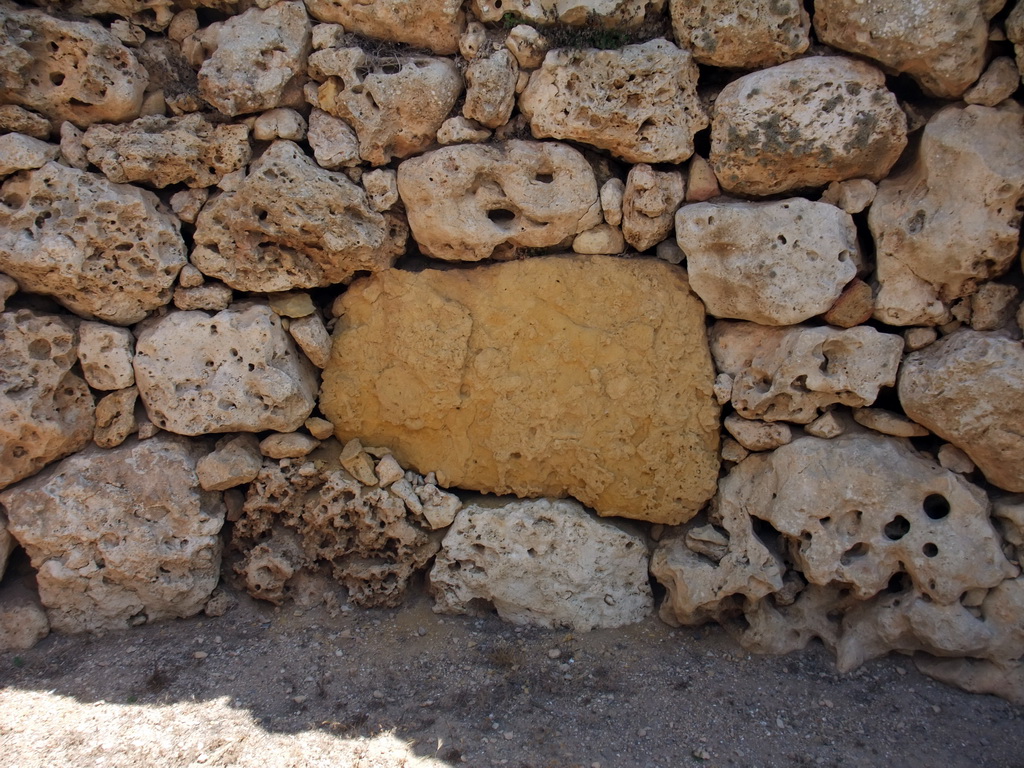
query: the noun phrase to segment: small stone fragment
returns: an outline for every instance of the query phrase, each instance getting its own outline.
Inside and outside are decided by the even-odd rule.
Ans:
[[[515,105],[515,88],[518,77],[518,66],[514,57],[507,49],[503,48],[487,58],[476,58],[471,61],[465,73],[467,91],[462,112],[465,117],[476,121],[488,128],[496,128],[507,122]]]
[[[674,171],[666,172],[655,171],[650,165],[642,163],[633,166],[628,173],[622,204],[622,232],[626,241],[639,252],[647,251],[669,236],[673,229],[675,213],[685,198],[685,185],[682,174]]]
[[[4,311],[6,307],[6,303],[18,290],[17,282],[8,276],[0,273],[0,312]]]
[[[674,34],[677,41],[691,50],[699,63],[716,67],[743,69],[756,69],[776,65],[794,58],[809,48],[810,17],[800,0],[670,0],[670,10]]]
[[[390,453],[384,455],[378,462],[376,466],[375,473],[379,480],[380,487],[386,487],[404,478],[404,470]]]
[[[262,465],[261,447],[255,435],[244,433],[222,438],[217,442],[215,450],[200,459],[197,465],[197,474],[200,486],[206,491],[223,491],[252,481],[257,475]]]
[[[600,193],[600,201],[605,221],[610,225],[617,227],[621,225],[622,221],[624,200],[626,185],[622,180],[616,177],[612,177],[601,186]]]
[[[842,422],[837,416],[835,411],[831,410],[824,413],[812,422],[806,425],[803,429],[806,433],[819,438],[830,439],[837,437],[845,432],[846,428]]]
[[[454,494],[442,491],[432,484],[426,484],[416,488],[415,492],[421,503],[423,515],[432,530],[438,530],[451,525],[462,506],[461,500]]]
[[[308,293],[304,292],[281,292],[279,293],[271,293],[268,297],[269,306],[278,316],[290,318],[303,318],[316,312],[316,307]]]
[[[719,405],[725,405],[730,401],[734,383],[733,377],[727,373],[719,373],[715,378],[713,390],[715,398]]]
[[[875,408],[855,408],[853,412],[853,417],[856,422],[867,428],[883,434],[898,437],[923,437],[930,434],[927,429],[896,413],[887,410]]]
[[[850,328],[864,323],[871,319],[875,308],[873,293],[871,286],[856,277],[848,284],[832,306],[824,315],[824,320],[831,325],[843,328]]]
[[[367,194],[370,206],[374,211],[383,212],[394,207],[399,200],[399,193],[397,183],[397,172],[392,169],[375,169],[363,174],[362,184]]]
[[[300,458],[309,454],[320,445],[320,441],[308,435],[297,432],[290,433],[279,433],[268,436],[259,443],[259,449],[263,456],[273,459],[283,459]]]
[[[465,143],[479,143],[486,142],[491,136],[491,132],[473,121],[461,116],[455,116],[444,121],[437,132],[437,142],[444,146]]]
[[[762,451],[773,450],[792,441],[793,437],[791,427],[785,423],[771,423],[744,418],[734,413],[724,418],[724,426],[740,445],[750,451]]]
[[[963,98],[966,103],[992,107],[1011,97],[1021,83],[1021,77],[1013,58],[1004,56],[994,59],[976,84],[966,91]]]
[[[60,154],[60,147],[20,133],[7,133],[0,136],[0,176],[7,176],[20,170],[33,170],[41,167],[51,160],[55,160]]]
[[[232,302],[234,294],[231,288],[218,281],[210,281],[198,286],[189,288],[181,287],[175,289],[173,297],[174,306],[180,310],[200,310],[217,312],[228,308]]]
[[[543,64],[545,56],[549,48],[549,44],[545,37],[533,26],[525,24],[518,24],[511,29],[505,41],[506,46],[516,59],[520,68],[529,70],[538,68]]]
[[[289,333],[303,352],[316,367],[322,369],[326,367],[330,359],[331,347],[331,339],[322,319],[319,314],[314,313],[299,319],[292,320],[289,326]]]
[[[45,610],[40,603],[37,591],[30,583],[28,577],[20,580],[5,582],[0,589],[0,652],[27,650],[49,634],[50,626]]]
[[[848,179],[850,180],[832,182],[822,194],[821,201],[836,205],[848,213],[853,214],[859,213],[866,209],[873,201],[877,193],[877,185],[869,179]]]
[[[199,213],[209,198],[209,189],[189,189],[176,192],[171,196],[170,203],[172,210],[183,222],[194,223]],[[196,269],[190,265],[186,265],[192,269]],[[195,286],[183,286],[187,287],[197,287]]]
[[[354,438],[345,443],[339,458],[342,465],[353,477],[364,485],[370,487],[379,485],[379,481],[374,470],[374,463],[357,438]]]
[[[132,386],[134,382],[134,372],[132,366],[134,339],[130,330],[89,321],[79,324],[79,334],[78,355],[81,363],[84,376],[91,387],[102,390],[116,390]]]
[[[924,327],[922,328],[909,328],[904,333],[905,347],[908,352],[924,348],[935,341],[938,337],[938,333],[936,329],[932,327]]]
[[[598,226],[581,233],[574,238],[572,245],[573,252],[580,254],[618,254],[626,251],[626,242],[621,230],[617,227],[606,224],[599,224]]]
[[[993,331],[1011,326],[1014,322],[1014,316],[1020,301],[1020,290],[1012,285],[993,282],[987,282],[982,284],[970,298],[971,308],[970,324],[973,329],[979,331]]]
[[[738,463],[747,457],[751,453],[736,440],[730,437],[723,438],[721,453],[723,461]]]
[[[477,57],[487,42],[487,30],[484,25],[475,21],[469,22],[459,41],[459,53],[467,60],[471,60]]]
[[[358,165],[360,161],[358,139],[353,129],[344,121],[315,107],[311,112],[307,137],[310,145],[314,151],[314,156],[318,164],[325,169],[332,170]]]
[[[138,395],[138,389],[134,386],[108,394],[100,399],[96,406],[96,426],[93,438],[94,443],[101,448],[113,448],[122,444],[138,427],[135,416],[135,408]]]
[[[940,465],[949,470],[961,474],[969,474],[977,469],[974,463],[967,454],[952,444],[945,443],[939,449],[938,454],[938,458]]]
[[[714,171],[710,163],[699,155],[694,154],[689,161],[686,187],[686,203],[703,202],[720,195],[721,191]]]
[[[265,141],[272,141],[278,139],[285,139],[295,141],[301,141],[306,138],[307,130],[306,120],[294,109],[279,107],[262,113],[257,117],[253,126],[253,136],[256,140]]]
[[[0,133],[21,133],[43,141],[50,138],[52,127],[49,121],[36,113],[14,104],[2,104],[0,108]]]
[[[192,8],[188,8],[175,14],[167,28],[167,37],[172,40],[179,43],[190,35],[194,34],[199,28],[199,22],[196,10]]]

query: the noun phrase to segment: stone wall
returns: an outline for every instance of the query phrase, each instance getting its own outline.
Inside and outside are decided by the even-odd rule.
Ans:
[[[466,0],[38,0],[34,6],[0,3],[0,574],[17,546],[30,561],[41,604],[30,603],[13,569],[0,589],[0,646],[26,647],[48,632],[102,631],[225,609],[221,578],[277,605],[292,599],[312,573],[331,581],[334,598],[365,606],[399,606],[414,574],[426,571],[438,612],[495,611],[508,621],[582,630],[636,623],[654,612],[674,626],[720,622],[749,650],[785,654],[820,639],[845,671],[891,651],[912,654],[921,669],[943,681],[1024,701],[1024,354],[1020,231],[1024,199],[1024,3],[978,0],[894,4],[866,0]]]

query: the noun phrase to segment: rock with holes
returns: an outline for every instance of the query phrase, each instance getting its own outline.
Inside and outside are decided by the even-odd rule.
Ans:
[[[236,290],[266,292],[282,291],[348,282],[356,271],[377,271],[388,268],[403,250],[407,234],[401,219],[372,210],[364,190],[341,173],[321,169],[291,141],[276,141],[253,164],[235,191],[225,192],[211,199],[198,216],[191,262],[208,276],[217,278]]]
[[[398,170],[398,190],[407,210],[411,233],[424,254],[451,261],[475,261],[512,256],[517,249],[554,247],[601,222],[601,209],[593,170],[582,154],[566,145],[515,140],[484,146],[466,145],[450,146],[401,163]]]
[[[648,551],[640,534],[592,516],[576,501],[539,499],[520,501],[484,500],[464,507],[447,533],[430,574],[430,588],[437,613],[472,614],[492,605],[501,618],[514,624],[587,631],[597,628],[614,628],[642,621],[653,611],[653,600],[648,580]]]
[[[714,492],[718,473],[719,410],[712,393],[714,375],[707,350],[703,306],[689,290],[683,270],[655,259],[623,259],[607,256],[550,256],[460,270],[387,271],[356,283],[339,299],[332,357],[325,371],[321,408],[341,439],[361,438],[367,445],[387,447],[404,467],[436,472],[438,485],[522,496],[572,496],[605,516],[621,516],[673,524],[689,519]]]
[[[675,215],[676,241],[685,254],[691,284],[713,316],[747,320],[765,325],[792,325],[828,311],[841,294],[845,285],[855,278],[860,257],[856,227],[850,215],[832,205],[796,198],[764,203],[724,201],[699,203],[682,207]]]
[[[731,398],[732,406],[745,418],[808,424],[816,419],[820,411],[833,404],[864,406],[874,402],[881,387],[894,385],[903,349],[903,339],[898,335],[882,333],[866,325],[843,330],[826,327],[768,327],[752,323],[720,321],[711,330],[711,348],[718,370],[734,377]]]
[[[150,418],[158,427],[186,435],[240,431],[253,432],[268,430],[290,432],[300,427],[315,405],[317,378],[315,368],[296,348],[278,316],[264,303],[244,302],[211,316],[202,311],[174,311],[142,328],[138,334],[134,364],[137,386]]]
[[[204,39],[210,42],[213,52],[202,65],[198,77],[199,90],[203,98],[219,111],[231,116],[267,110],[280,106],[285,91],[303,73],[311,47],[311,25],[302,2],[294,1],[278,2],[265,9],[253,8],[224,22],[218,22],[205,30]]]
[[[307,138],[318,164],[323,168],[331,170],[360,165],[358,138],[353,130],[346,122],[315,107],[310,114]]]
[[[921,2],[893,4],[877,0],[815,0],[814,28],[820,40],[830,46],[875,60],[890,72],[910,74],[929,95],[949,99],[959,97],[981,74],[985,66],[988,43],[988,20],[1002,4],[981,0],[925,0]]]
[[[804,586],[795,597],[786,593],[790,585],[803,582],[787,580],[783,590],[744,607],[742,617],[726,623],[725,627],[747,651],[781,655],[802,649],[816,637],[831,651],[835,651],[840,636],[842,612],[853,601],[842,587],[831,585],[822,587],[813,584]],[[787,576],[793,576],[792,570]]]
[[[963,450],[993,484],[1010,491],[1024,491],[1024,349],[1019,342],[1000,335],[963,329],[909,355],[901,368],[898,389],[901,404],[908,416]]]
[[[882,322],[897,325],[936,325],[950,321],[950,303],[975,292],[978,283],[1006,272],[1017,258],[1024,191],[1024,110],[1016,103],[997,108],[977,106],[945,108],[926,124],[918,150],[905,169],[881,182],[867,218],[876,244],[878,290],[875,317]]]
[[[156,115],[140,118],[125,125],[93,125],[86,131],[82,140],[89,162],[99,167],[110,180],[117,183],[139,183],[158,188],[180,183],[195,188],[215,186],[224,175],[244,168],[250,159],[249,130],[245,125],[212,123],[202,114],[191,114],[180,118],[169,118]]]
[[[663,39],[656,39],[641,44],[629,45],[617,50],[577,49],[566,48],[549,51],[541,68],[534,72],[520,98],[520,109],[529,120],[534,137],[565,139],[584,143],[604,149],[631,163],[678,163],[689,158],[693,151],[693,135],[707,126],[708,119],[695,92],[698,72],[689,52]]]
[[[82,128],[97,122],[121,122],[139,116],[148,79],[147,73],[130,50],[98,22],[73,21],[55,18],[37,10],[25,10],[6,5],[0,8],[0,27],[4,32],[0,42],[0,104],[19,105],[44,115],[59,124],[66,120]]]
[[[883,73],[867,63],[840,56],[815,56],[796,60],[743,76],[724,87],[715,102],[710,159],[722,188],[733,194],[760,196],[825,185],[834,181],[863,177],[876,181],[885,177],[906,146],[907,121],[893,94],[887,90]]]
[[[78,355],[81,363],[83,375],[91,387],[101,390],[116,390],[132,386],[134,382],[134,372],[132,366],[134,339],[130,330],[88,321],[80,324],[79,329]]]
[[[670,10],[675,38],[691,50],[695,59],[702,64],[723,68],[752,69],[774,66],[794,58],[809,48],[810,17],[800,0],[670,0]]]
[[[161,91],[168,109],[174,114],[178,115],[205,109],[206,105],[200,94],[196,69],[183,56],[180,45],[171,40],[161,37],[149,37],[136,52],[140,61],[150,74],[149,91]]]
[[[77,339],[74,326],[64,318],[23,309],[0,313],[0,489],[37,472],[49,463],[81,449],[91,441],[95,422],[93,398],[86,383],[71,369],[77,362],[76,348]]]
[[[488,57],[475,58],[466,69],[467,95],[462,111],[466,118],[474,120],[487,127],[494,129],[508,122],[515,104],[515,88],[519,73],[518,64],[510,51],[505,47]]]
[[[49,9],[59,9],[67,13],[95,16],[118,16],[134,24],[156,32],[161,32],[168,27],[174,16],[174,3],[169,0],[43,0],[37,4]],[[224,11],[233,10],[238,4],[236,0],[183,0],[178,6],[190,7],[222,5]]]
[[[644,20],[661,13],[664,6],[664,0],[471,0],[472,11],[480,20],[490,22],[503,20],[507,14],[541,25],[552,24],[586,27],[588,31],[599,33],[603,29],[613,30],[638,27],[643,24]]]
[[[361,158],[374,165],[385,165],[393,158],[403,158],[422,151],[434,143],[439,129],[463,90],[462,76],[452,62],[444,58],[421,56],[371,56],[359,48],[317,50],[309,59],[314,75],[327,76],[317,91],[317,107],[346,121],[357,133]]]
[[[462,0],[421,0],[411,3],[406,0],[305,0],[311,15],[321,21],[339,23],[346,29],[368,37],[407,44],[414,47],[428,49],[439,54],[453,54],[459,51],[459,38],[467,25]]]
[[[630,169],[624,191],[622,205],[622,233],[626,241],[639,252],[647,251],[668,237],[672,231],[675,212],[683,202],[685,185],[683,175],[677,171],[657,172],[649,164],[637,164]]]
[[[221,548],[219,533],[224,521],[224,508],[220,495],[199,490],[195,466],[204,449],[188,439],[164,434],[140,442],[133,439],[111,450],[89,447],[45,472],[1,493],[0,501],[8,511],[11,531],[25,549],[36,569],[40,595],[54,630],[67,633],[121,629],[162,619],[192,616],[201,610],[219,581]]]
[[[174,280],[187,259],[177,219],[164,211],[161,203],[152,193],[133,186],[113,184],[99,174],[87,173],[51,161],[38,170],[18,174],[8,179],[0,191],[0,270],[17,280],[23,290],[52,296],[61,304],[81,316],[120,325],[136,323],[153,310],[170,302]]]

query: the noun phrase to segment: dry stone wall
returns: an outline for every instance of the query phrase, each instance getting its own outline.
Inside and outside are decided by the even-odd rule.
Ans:
[[[927,675],[1024,703],[1024,369],[1021,238],[1024,203],[1024,1],[971,0],[893,4],[874,0],[533,0],[149,0],[0,1],[0,576],[19,585],[0,612],[0,646],[26,648],[48,632],[102,631],[225,609],[220,580],[280,605],[322,578],[332,603],[395,607],[423,573],[439,610],[582,631],[659,617],[675,626],[720,622],[750,651],[787,654],[819,640],[846,671],[889,652],[911,654]]]

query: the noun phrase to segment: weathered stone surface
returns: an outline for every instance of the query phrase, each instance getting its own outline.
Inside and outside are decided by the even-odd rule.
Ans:
[[[600,188],[600,199],[602,210],[605,220],[609,225],[619,227],[622,221],[625,191],[625,182],[616,177],[611,177]]]
[[[4,133],[15,132],[24,134],[40,140],[45,140],[49,138],[51,133],[51,126],[49,121],[36,113],[13,104],[2,104],[0,108],[0,132]]]
[[[321,169],[293,142],[277,141],[250,167],[250,171],[236,192],[224,193],[210,200],[198,218],[191,262],[206,274],[218,278],[236,290],[268,292],[307,288],[348,282],[358,270],[376,271],[388,268],[403,250],[407,232],[397,218],[386,218],[370,208],[364,191],[342,174]]]
[[[7,529],[7,518],[0,510],[0,581],[6,569],[9,557],[17,544]]]
[[[880,0],[815,0],[814,28],[821,41],[834,47],[873,59],[891,71],[909,74],[931,95],[943,98],[957,98],[980,76],[985,65],[988,39],[988,17],[983,0],[927,0],[923,2],[891,4]]]
[[[31,588],[28,583],[29,579],[23,579],[16,582],[4,584],[0,591],[0,652],[27,650],[49,634],[49,621],[35,589]]]
[[[438,130],[436,139],[438,143],[444,146],[463,143],[481,143],[486,141],[492,136],[491,131],[482,127],[476,122],[461,116],[455,116],[444,121]]]
[[[970,298],[971,309],[970,326],[976,331],[990,331],[1006,329],[1016,338],[1019,325],[1015,325],[1015,315],[1021,305],[1019,289],[1012,285],[993,282],[987,282],[982,284]]]
[[[675,0],[670,0],[670,10],[675,38],[692,51],[694,57],[699,63],[717,67],[751,69],[773,66],[794,58],[809,48],[810,17],[799,0]]]
[[[206,36],[214,47],[212,55],[203,63],[198,76],[199,89],[204,99],[221,112],[228,115],[237,115],[266,110],[280,106],[287,87],[298,76],[303,73],[311,47],[311,26],[302,1],[277,2],[265,10],[254,8],[207,29]]]
[[[509,31],[505,41],[505,45],[515,57],[521,69],[535,69],[541,66],[545,56],[550,47],[548,40],[533,26],[526,24],[518,24]]]
[[[71,323],[61,317],[25,310],[0,313],[0,488],[33,474],[49,463],[83,448],[92,438],[94,423],[94,402],[86,383],[70,369],[76,364],[76,333]]]
[[[174,292],[173,301],[175,307],[180,310],[193,310],[220,311],[229,307],[233,299],[233,290],[222,283],[214,281],[196,287],[188,288],[176,288]]]
[[[720,195],[721,191],[714,171],[709,162],[699,155],[694,154],[690,159],[688,166],[686,201],[691,203],[698,202],[704,202]]]
[[[78,356],[81,362],[83,375],[91,387],[102,390],[115,390],[132,386],[134,382],[134,372],[132,366],[134,339],[130,330],[105,324],[85,321],[79,325]]]
[[[769,203],[734,202],[704,203],[683,206],[675,215],[676,241],[686,256],[691,285],[713,316],[750,320],[764,325],[792,325],[829,310],[847,283],[855,277],[860,256],[856,228],[851,216],[831,205],[793,198]]]
[[[316,372],[309,362],[299,353],[278,318],[264,303],[240,303],[211,317],[203,312],[172,312],[142,328],[138,334],[134,364],[137,385],[151,420],[163,429],[187,435],[239,431],[255,432],[266,430],[289,432],[297,429],[310,414],[315,404]]]
[[[376,165],[385,165],[393,158],[403,158],[420,152],[433,144],[439,127],[448,115],[463,89],[462,75],[450,60],[428,56],[378,57],[369,55],[360,48],[320,50],[310,57],[310,68],[314,76],[327,77],[317,92],[317,107],[346,121],[357,132],[361,159]]]
[[[1024,78],[1024,3],[1017,1],[1005,22],[1007,39],[1014,44],[1014,49],[1018,70],[1022,78]]]
[[[655,170],[648,164],[637,164],[630,169],[623,196],[622,211],[622,232],[625,240],[639,252],[647,251],[669,236],[673,228],[673,217],[684,199],[685,184],[682,173],[675,171],[663,172]]]
[[[310,14],[319,20],[341,24],[345,29],[370,37],[399,42],[431,50],[439,54],[453,54],[459,51],[458,42],[466,23],[462,0],[420,0],[414,3],[400,0],[305,0]]]
[[[467,91],[463,112],[464,117],[475,120],[488,128],[496,128],[507,122],[515,105],[515,87],[518,76],[518,64],[508,49],[502,48],[490,57],[473,59],[465,71]]]
[[[1024,350],[1019,342],[1001,336],[964,329],[907,356],[900,373],[898,388],[901,404],[910,417],[966,452],[991,483],[1012,491],[1024,491]]]
[[[919,671],[939,681],[973,693],[990,694],[1001,697],[1019,706],[1024,706],[1024,662],[1017,661],[995,662],[987,660],[970,658],[950,659],[935,658],[917,654],[914,661]]]
[[[588,631],[597,628],[614,628],[642,621],[653,611],[653,600],[648,582],[648,553],[642,537],[589,515],[577,501],[539,499],[531,501],[485,501],[464,507],[446,536],[430,574],[430,587],[439,613],[474,613],[483,604],[491,604],[501,618],[515,624]]]
[[[172,285],[185,260],[185,248],[176,218],[161,211],[160,203],[152,193],[127,185],[116,185],[97,174],[86,173],[51,162],[40,169],[22,173],[8,179],[0,191],[0,270],[15,278],[24,290],[49,295],[77,314],[121,325],[136,323],[153,310],[170,302]]]
[[[602,221],[597,186],[592,169],[581,153],[563,144],[518,141],[483,146],[462,145],[443,148],[403,162],[398,168],[398,184],[414,239],[425,254],[446,260],[475,261],[512,252],[517,248],[553,247]]]
[[[0,47],[0,103],[18,105],[39,112],[57,123],[69,121],[81,128],[97,122],[120,122],[138,117],[148,79],[147,73],[129,49],[122,45],[114,35],[96,22],[82,22],[55,18],[36,10],[26,10],[0,6],[0,27],[5,31]]]
[[[322,369],[328,364],[330,355],[331,345],[330,335],[319,315],[314,313],[301,318],[291,320],[288,330],[293,339],[302,351],[316,367]]]
[[[400,199],[397,184],[397,171],[390,169],[375,169],[363,174],[362,183],[367,194],[370,207],[379,212],[384,212],[394,207]]]
[[[529,120],[534,137],[564,139],[582,142],[604,149],[629,162],[680,163],[693,153],[693,136],[709,124],[696,92],[697,68],[688,52],[663,39],[606,51],[562,49],[549,51],[541,68],[532,73],[528,86],[520,96],[520,108]]]
[[[855,422],[871,430],[887,435],[898,437],[923,437],[930,434],[927,429],[899,414],[884,409],[872,408],[858,408],[853,410],[852,416]]]
[[[853,214],[859,213],[866,209],[873,201],[877,193],[877,185],[869,179],[850,179],[843,181],[832,182],[822,194],[821,201],[830,203],[839,207],[848,213]]]
[[[331,363],[325,371],[321,408],[344,440],[357,435],[370,444],[388,447],[403,466],[436,471],[439,485],[526,496],[573,496],[600,513],[674,524],[690,518],[714,492],[718,466],[718,407],[712,396],[713,371],[706,351],[703,308],[687,287],[683,271],[657,260],[575,256],[537,258],[467,270],[382,273],[354,285],[342,298]]]
[[[358,165],[360,161],[358,138],[353,130],[346,122],[315,107],[310,114],[307,139],[314,152],[314,156],[318,164],[325,169],[331,170]]]
[[[196,69],[200,66],[202,62],[197,62],[195,70],[183,56],[180,46],[169,40],[158,37],[150,37],[135,53],[142,64],[150,74],[150,91],[162,94],[166,105],[172,113],[177,115],[204,110],[207,106],[200,93]]]
[[[281,139],[300,141],[306,138],[307,130],[307,124],[305,118],[294,109],[279,107],[265,112],[258,116],[253,124],[253,135],[256,140],[263,141],[270,141]]]
[[[794,599],[780,599],[784,592],[775,593],[744,609],[742,622],[729,622],[725,626],[744,648],[757,653],[784,654],[803,649],[813,638],[820,638],[827,649],[835,651],[840,631],[840,614],[850,600],[842,597],[842,590],[834,586],[823,587],[807,584]]]
[[[854,327],[870,320],[874,312],[875,307],[873,290],[870,285],[855,277],[845,288],[823,317],[828,324],[844,328]]]
[[[984,106],[993,107],[1013,95],[1021,83],[1020,74],[1013,59],[1007,56],[1002,56],[993,60],[976,84],[969,89],[964,95],[964,101],[969,104],[976,104]]]
[[[574,26],[595,26],[609,28],[631,28],[642,24],[649,10],[654,13],[660,13],[665,3],[648,0],[472,0],[471,5],[474,14],[483,21],[500,21],[508,13],[531,22],[543,24],[559,23]]]
[[[733,412],[724,419],[723,424],[727,431],[746,449],[750,451],[762,451],[775,449],[792,441],[793,437],[791,426],[783,422],[773,423],[747,419]]]
[[[1024,197],[1024,111],[1017,105],[1001,107],[948,107],[935,115],[925,126],[918,151],[910,165],[882,182],[867,219],[876,243],[879,287],[875,317],[883,322],[898,325],[937,325],[950,321],[949,303],[974,292],[977,283],[1005,273],[1019,253],[1020,204]]]
[[[20,170],[34,170],[57,158],[60,154],[60,147],[20,133],[7,133],[0,136],[0,176],[7,176]]]
[[[574,238],[572,245],[573,253],[595,255],[602,254],[618,254],[626,251],[626,242],[620,229],[607,224],[599,224],[598,226],[581,233]]]
[[[119,16],[135,25],[141,26],[153,31],[161,31],[168,27],[173,17],[172,3],[167,0],[43,0],[38,4],[44,7],[58,9],[71,13],[93,16]],[[200,5],[213,6],[219,4],[225,7],[220,10],[229,10],[229,6],[238,5],[232,0],[184,0],[177,5],[193,6]]]
[[[217,443],[215,450],[200,459],[197,465],[197,475],[200,486],[206,491],[223,491],[254,480],[262,467],[263,461],[259,446],[259,442],[254,435],[243,433],[222,438]]]
[[[135,416],[135,408],[138,396],[137,387],[128,387],[106,395],[99,400],[96,406],[96,425],[92,441],[101,448],[113,448],[119,446],[133,433],[137,431],[138,425]]]
[[[903,346],[902,337],[879,332],[867,326],[841,330],[825,327],[800,327],[772,328],[750,323],[720,321],[711,330],[711,348],[717,369],[733,376],[732,405],[745,418],[773,421],[782,420],[805,424],[815,420],[820,409],[835,403],[852,406],[872,405],[881,387],[895,384]]]
[[[862,177],[877,181],[886,175],[906,146],[906,119],[893,94],[886,89],[883,73],[869,64],[848,58],[819,56],[800,59],[743,76],[726,86],[716,98],[710,159],[721,187],[734,194],[768,195],[809,187],[819,187],[834,181]]]
[[[272,459],[300,458],[309,454],[319,446],[320,442],[309,435],[297,432],[277,433],[264,438],[259,444],[260,452],[265,456]]]
[[[155,116],[144,117],[125,125],[93,125],[86,132],[82,140],[90,162],[99,167],[110,180],[117,183],[139,183],[160,188],[183,182],[190,187],[207,187],[217,184],[224,175],[244,168],[250,159],[249,130],[245,125],[211,123],[204,115],[192,114],[178,118]]]
[[[26,550],[36,570],[41,600],[47,608],[52,629],[67,633],[125,628],[160,619],[191,616],[200,611],[219,580],[221,543],[218,535],[225,517],[220,496],[198,490],[195,467],[203,448],[178,436],[162,435],[141,442],[132,440],[112,450],[89,447],[45,472],[1,493],[0,501],[8,511],[11,531]]]

